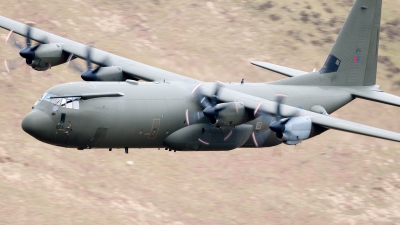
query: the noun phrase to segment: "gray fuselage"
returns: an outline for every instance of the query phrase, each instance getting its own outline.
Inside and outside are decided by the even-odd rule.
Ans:
[[[163,142],[170,134],[182,128],[187,126],[185,111],[201,113],[202,109],[194,99],[192,92],[196,85],[194,84],[188,85],[177,82],[155,83],[133,82],[76,82],[58,85],[51,88],[46,92],[58,96],[92,93],[119,92],[125,96],[115,97],[103,97],[84,100],[76,100],[78,107],[66,107],[49,100],[43,99],[37,102],[32,111],[24,120],[23,125],[24,130],[41,141],[54,145],[75,148],[164,148]],[[325,87],[278,85],[263,83],[249,83],[245,84],[227,83],[223,87],[269,100],[274,100],[277,93],[286,95],[284,104],[309,110],[316,105],[321,106],[330,114],[354,99],[344,88],[336,87]],[[261,147],[273,146],[281,143],[272,132]],[[203,83],[202,90],[214,90],[215,83]],[[208,118],[204,117],[196,123],[209,124]],[[254,147],[254,145],[249,141],[241,147]],[[253,120],[246,123],[255,126],[257,120]],[[263,124],[263,129],[268,129],[268,124]],[[33,129],[24,127],[24,122],[26,127],[36,127]]]

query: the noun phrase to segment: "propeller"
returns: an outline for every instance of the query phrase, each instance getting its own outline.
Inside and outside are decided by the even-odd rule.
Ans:
[[[7,42],[11,44],[11,46],[19,50],[19,55],[24,58],[27,66],[26,66],[26,70],[28,70],[28,65],[29,67],[32,63],[35,57],[35,51],[39,46],[41,44],[35,45],[37,46],[32,46],[32,42],[31,33],[32,27],[36,24],[33,22],[26,22],[26,32],[25,30],[26,39],[24,44],[21,44],[15,37],[14,32],[12,29],[9,33],[6,38],[5,42],[8,43]],[[4,62],[5,68],[8,73],[11,73],[12,71],[17,69],[21,67],[23,59],[22,60],[19,56],[18,58],[10,59],[5,59]],[[28,82],[29,84],[30,82],[30,76],[27,75],[27,71],[25,71],[25,75],[23,80]]]
[[[221,82],[217,82],[216,85],[214,93],[211,99],[203,95],[199,89],[199,88],[201,84],[198,85],[192,92],[192,94],[194,94],[196,99],[199,104],[203,109],[203,111],[193,112],[190,113],[188,109],[186,111],[186,121],[188,125],[192,124],[198,121],[204,117],[205,116],[209,118],[211,123],[214,124],[217,122],[218,116],[220,111],[224,109],[223,107],[219,107],[217,106],[218,100],[218,94],[220,90],[223,85]]]
[[[277,95],[276,100],[277,105],[276,109],[275,118],[274,118],[268,113],[260,109],[262,102],[257,106],[254,112],[254,117],[260,121],[256,123],[256,128],[252,135],[252,139],[253,143],[257,148],[263,145],[270,134],[273,130],[275,132],[278,139],[281,139],[285,130],[285,125],[291,118],[287,118],[281,119],[281,105],[285,96],[283,95]],[[268,124],[268,129],[262,129],[263,124]]]
[[[264,125],[269,125],[273,120],[273,119],[270,114],[265,112],[259,109],[261,108],[262,102],[260,102],[258,106],[256,108],[254,112],[254,116],[256,119],[255,131],[253,131],[251,140],[256,147],[261,147],[269,136],[271,132],[270,128],[266,129],[262,129]]]
[[[16,40],[14,36],[14,32],[12,29],[9,33],[6,38],[6,42],[10,42],[12,46],[19,50],[19,55],[25,59],[26,64],[30,66],[32,63],[35,57],[35,53],[36,49],[40,46],[40,44],[33,46],[32,47],[31,33],[32,27],[36,24],[33,22],[26,22],[26,30],[25,34],[26,38],[25,43],[25,47]],[[15,69],[19,66],[19,62],[15,63],[17,60],[15,59],[9,60],[5,59],[5,65],[8,73]]]
[[[89,45],[87,45],[86,50],[86,58],[85,56],[86,62],[86,69],[84,69],[74,62],[73,60],[77,58],[77,57],[72,54],[69,56],[67,64],[70,68],[80,73],[81,73],[81,78],[86,81],[96,81],[97,79],[97,74],[102,66],[106,66],[111,65],[113,64],[110,58],[108,57],[97,67],[96,68],[92,68],[92,47]]]
[[[35,56],[35,50],[40,46],[38,45],[32,47],[31,44],[31,27],[32,26],[28,25],[26,27],[26,47],[22,48],[19,53],[21,57],[25,58],[26,59],[26,63],[27,65],[31,65]]]
[[[91,55],[92,47],[88,45],[87,44],[86,51],[86,58],[85,56],[87,68],[86,70],[82,68],[77,64],[73,61],[76,57],[72,54],[69,57],[67,65],[72,69],[80,73],[81,73],[81,78],[86,81],[96,81],[97,78],[96,73],[100,68],[100,67],[94,68],[96,69],[92,69],[92,60]]]

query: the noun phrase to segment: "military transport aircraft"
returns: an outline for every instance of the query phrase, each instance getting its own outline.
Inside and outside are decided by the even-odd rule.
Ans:
[[[207,83],[156,68],[72,41],[4,17],[0,17],[0,26],[10,31],[9,38],[15,33],[26,37],[25,47],[12,40],[20,50],[20,54],[33,69],[43,71],[55,66],[80,58],[86,59],[88,68],[80,75],[85,82],[67,83],[55,86],[46,91],[35,104],[32,111],[21,121],[23,130],[42,142],[54,145],[79,149],[102,148],[124,148],[127,154],[129,148],[163,148],[176,151],[228,150],[242,147],[267,147],[282,144],[294,145],[327,131],[333,129],[400,142],[400,134],[332,117],[328,115],[356,98],[361,98],[400,107],[400,97],[384,93],[376,84],[376,79],[382,0],[356,0],[354,5],[327,58],[325,63],[319,71],[309,73],[264,62],[251,62],[257,66],[282,74],[290,78],[268,83]],[[39,44],[32,46],[30,40],[36,40]],[[98,68],[91,68],[91,63],[97,64]]]

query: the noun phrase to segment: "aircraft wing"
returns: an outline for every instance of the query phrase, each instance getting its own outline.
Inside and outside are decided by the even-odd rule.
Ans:
[[[301,75],[308,74],[308,72],[298,70],[286,67],[281,66],[274,64],[263,62],[256,61],[252,61],[251,64],[255,65],[268,70],[284,75],[290,77],[300,76]]]
[[[92,62],[101,65],[105,60],[109,60],[115,66],[120,66],[122,69],[124,74],[131,79],[150,81],[179,81],[189,83],[197,83],[195,79],[187,77],[160,69],[125,58],[94,48],[92,48]],[[42,30],[32,27],[31,32],[31,39],[43,44],[50,43],[59,43],[62,45],[63,51],[72,54],[77,57],[85,59],[87,54],[86,45],[64,38]],[[7,30],[13,30],[13,32],[26,37],[26,24],[25,24],[0,16],[0,27],[1,27]]]
[[[283,117],[289,117],[295,114],[301,113],[301,115],[310,117],[313,123],[314,124],[330,129],[340,130],[343,131],[353,133],[385,139],[400,142],[400,133],[397,133],[377,128],[356,123],[333,117],[320,114],[286,105],[281,105],[281,113]],[[274,115],[276,112],[276,102],[267,100],[257,97],[232,90],[227,88],[223,88],[218,95],[218,99],[223,102],[243,102],[246,108],[253,110],[261,110],[267,113]],[[208,96],[212,96],[212,89],[206,91],[205,94]]]

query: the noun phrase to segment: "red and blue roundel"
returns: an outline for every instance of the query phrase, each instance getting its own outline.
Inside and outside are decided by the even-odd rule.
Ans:
[[[355,56],[354,59],[355,64],[356,63],[360,62],[360,56]]]

